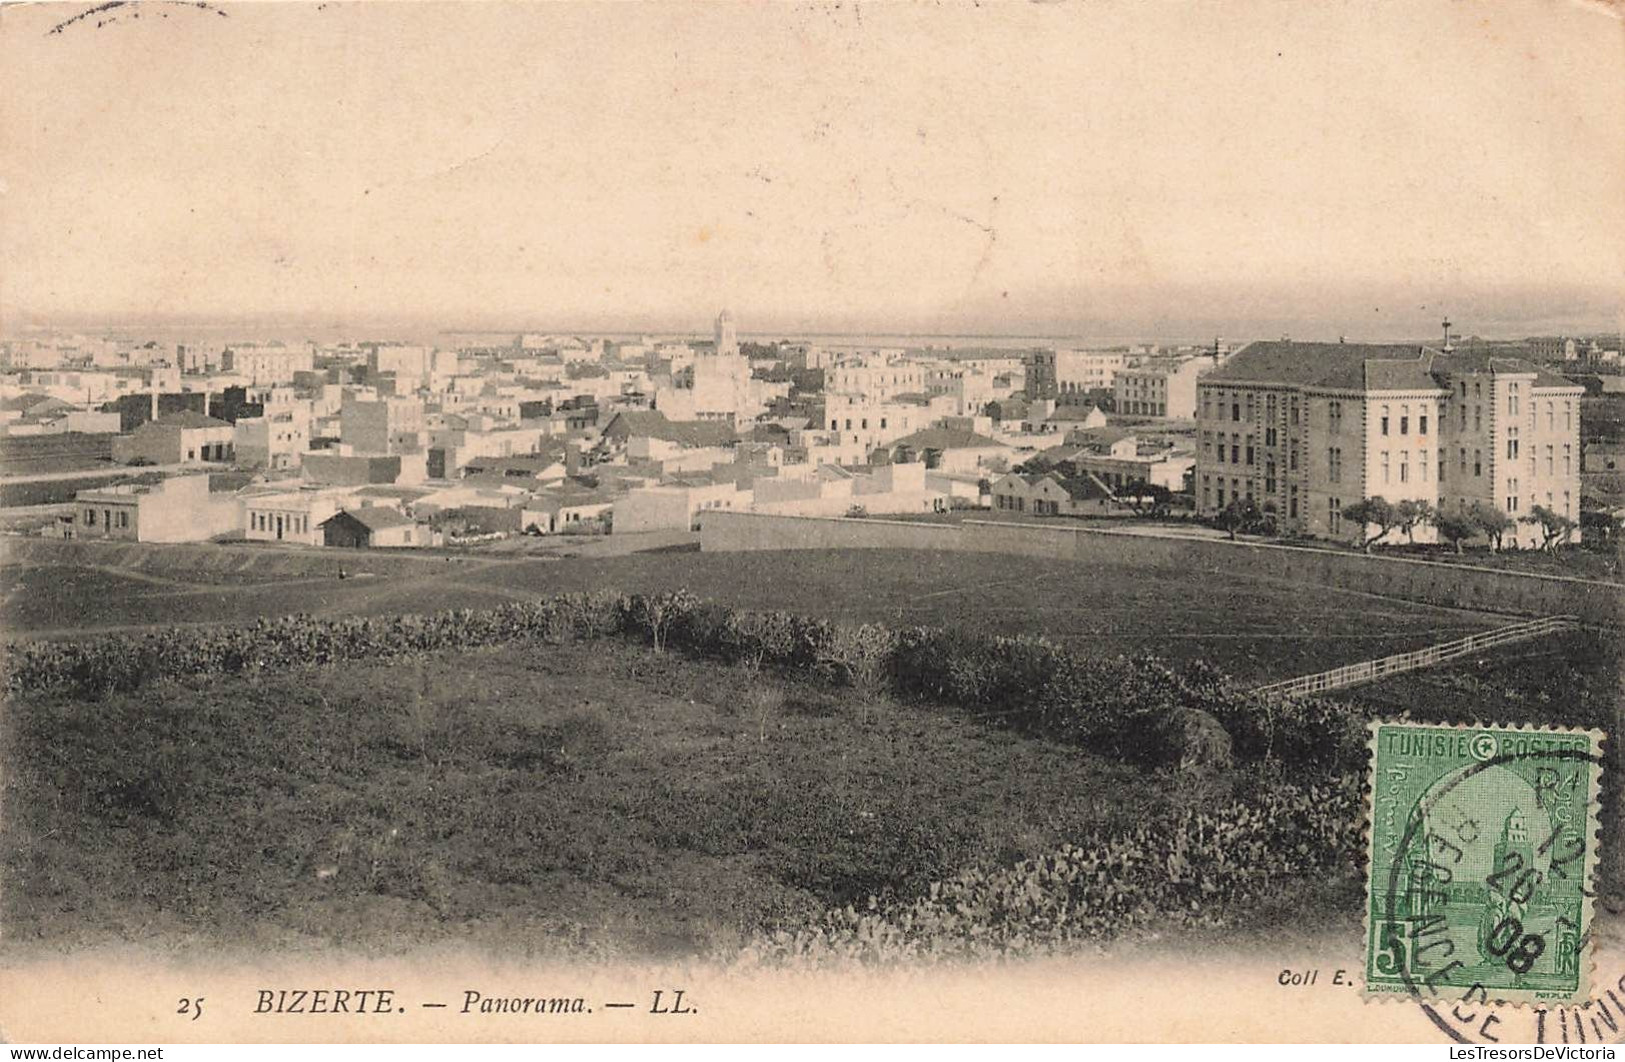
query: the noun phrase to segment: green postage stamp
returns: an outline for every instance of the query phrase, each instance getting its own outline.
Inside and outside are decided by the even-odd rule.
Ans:
[[[1602,738],[1600,731],[1378,722],[1372,725],[1372,739],[1365,987],[1368,996],[1409,994],[1425,1001],[1465,998],[1509,1003],[1576,1000],[1587,996]]]

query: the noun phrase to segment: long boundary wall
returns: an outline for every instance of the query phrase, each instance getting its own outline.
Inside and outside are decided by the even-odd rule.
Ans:
[[[1193,575],[1193,593],[1200,592],[1200,575],[1208,572],[1249,575],[1362,592],[1449,607],[1533,615],[1572,615],[1589,625],[1625,626],[1625,587],[1596,581],[1264,543],[1149,535],[1066,525],[1048,526],[972,520],[952,525],[869,519],[798,517],[712,510],[701,515],[701,550],[718,551],[860,548],[950,550],[1016,554],[1117,566],[1174,569]]]

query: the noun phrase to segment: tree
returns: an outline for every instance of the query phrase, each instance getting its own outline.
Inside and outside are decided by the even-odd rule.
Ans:
[[[1227,532],[1230,540],[1235,540],[1239,531],[1257,531],[1262,521],[1262,515],[1251,497],[1237,497],[1232,499],[1216,516],[1215,524],[1219,529]]]
[[[1042,474],[1052,472],[1058,467],[1056,463],[1040,455],[1034,455],[1015,468],[1016,472],[1026,474]]]
[[[1502,547],[1505,533],[1515,527],[1515,522],[1509,515],[1483,500],[1475,500],[1468,510],[1479,529],[1490,541],[1492,551],[1499,551]]]
[[[1361,546],[1368,554],[1374,544],[1384,538],[1402,522],[1397,507],[1381,496],[1374,496],[1346,506],[1341,512],[1342,518],[1360,526],[1363,539]],[[1379,529],[1376,534],[1366,537],[1366,533],[1372,525]]]
[[[1539,526],[1542,534],[1542,549],[1554,553],[1559,545],[1567,539],[1576,526],[1573,520],[1547,506],[1535,505],[1527,515],[1521,518],[1520,522]]]
[[[1166,516],[1171,506],[1171,493],[1166,487],[1141,480],[1130,483],[1116,492],[1118,498],[1128,503],[1134,513],[1139,515]]]
[[[1476,520],[1468,507],[1458,504],[1439,510],[1431,520],[1441,536],[1452,544],[1457,554],[1461,554],[1464,541],[1473,537],[1483,531],[1480,522]]]
[[[1415,499],[1407,499],[1395,505],[1395,514],[1399,527],[1405,534],[1409,543],[1414,545],[1414,530],[1418,525],[1434,521],[1437,514],[1433,506],[1425,500]]]

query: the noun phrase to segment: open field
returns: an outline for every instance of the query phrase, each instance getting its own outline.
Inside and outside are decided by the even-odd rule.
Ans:
[[[14,476],[77,471],[107,466],[111,463],[113,434],[63,433],[37,436],[0,436],[0,476]]]
[[[54,946],[117,940],[157,944],[396,947],[451,941],[529,952],[672,954],[727,947],[754,929],[802,921],[830,906],[919,892],[967,864],[1002,865],[1053,847],[1221,798],[1245,782],[1238,777],[1198,780],[1139,770],[1073,748],[1026,738],[925,706],[885,704],[859,711],[847,696],[790,677],[763,677],[618,641],[559,645],[525,645],[396,661],[183,681],[90,701],[34,693],[9,705],[0,750],[9,765],[2,846],[7,884],[0,915],[12,944]],[[1353,865],[1326,880],[1306,880],[1272,912],[1248,911],[1245,924],[1358,932],[1359,872]]]
[[[1248,681],[1288,677],[1443,641],[1506,621],[1494,614],[1446,609],[1349,592],[1243,578],[1209,577],[1196,587],[1176,571],[1123,566],[1112,569],[1027,557],[915,551],[832,550],[728,554],[664,551],[605,558],[392,560],[328,551],[176,551],[132,574],[128,547],[121,547],[119,565],[7,565],[0,620],[8,637],[183,623],[231,623],[302,612],[320,615],[379,614],[487,607],[535,595],[610,587],[633,593],[683,587],[728,605],[902,625],[953,625],[984,633],[1038,634],[1108,654],[1150,652],[1178,661],[1204,657]],[[339,581],[341,564],[376,567],[381,574]],[[230,566],[192,562],[242,556]]]

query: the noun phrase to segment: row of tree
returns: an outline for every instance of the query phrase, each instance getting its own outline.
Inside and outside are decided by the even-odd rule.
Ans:
[[[1368,529],[1362,545],[1366,551],[1398,529],[1413,543],[1415,528],[1428,523],[1460,553],[1465,541],[1480,536],[1487,539],[1493,551],[1502,549],[1506,534],[1515,529],[1518,523],[1539,527],[1542,537],[1542,549],[1554,552],[1569,539],[1577,525],[1573,520],[1547,506],[1534,505],[1530,512],[1517,520],[1485,501],[1458,502],[1439,508],[1424,500],[1389,501],[1381,496],[1364,499],[1345,507],[1341,516]]]
[[[1412,544],[1417,527],[1433,525],[1441,539],[1450,543],[1459,555],[1465,542],[1481,535],[1496,552],[1503,548],[1506,535],[1520,523],[1540,527],[1542,548],[1552,553],[1569,541],[1578,524],[1548,506],[1536,505],[1519,520],[1481,500],[1436,507],[1424,500],[1406,500],[1395,503],[1377,495],[1343,507],[1341,517],[1366,529],[1361,545],[1366,552],[1396,531],[1402,532]],[[1212,524],[1235,538],[1237,534],[1276,535],[1278,522],[1272,505],[1260,509],[1250,497],[1237,497],[1215,516]]]

